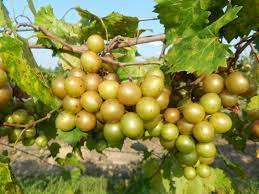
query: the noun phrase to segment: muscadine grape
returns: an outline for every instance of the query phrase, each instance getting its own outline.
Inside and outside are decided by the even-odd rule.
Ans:
[[[118,100],[123,104],[127,106],[129,106],[136,105],[139,100],[141,99],[142,93],[140,87],[136,84],[132,82],[126,82],[128,83],[123,83],[119,86],[118,95]]]
[[[0,87],[0,105],[5,105],[11,100],[13,93],[13,91],[11,87],[7,82],[1,89]]]
[[[136,105],[136,111],[139,116],[144,120],[151,120],[155,118],[160,113],[160,109],[159,105],[156,101],[156,100],[150,97],[144,97],[140,99]]]
[[[228,76],[225,80],[225,84],[228,91],[234,94],[238,94],[237,95],[247,92],[249,88],[249,80],[245,77],[240,72],[236,71],[228,75]]]
[[[117,81],[119,84],[120,81],[119,76],[115,73],[109,73],[103,77],[104,80]]]
[[[92,90],[93,91],[97,91],[98,89],[99,84],[102,82],[102,79],[98,74],[94,73],[89,73],[85,76],[85,80],[84,78],[85,82],[87,92],[88,91]]]
[[[198,123],[194,126],[193,131],[193,136],[200,142],[206,143],[209,142],[213,141],[215,135],[214,134],[214,129],[212,124],[209,123],[211,122],[206,121],[202,121]]]
[[[190,123],[183,118],[181,119],[177,122],[177,126],[179,130],[179,132],[183,135],[190,135],[192,134],[192,130],[194,126],[194,124]]]
[[[78,68],[76,68],[72,69],[69,73],[69,76],[78,77],[82,79],[83,81],[85,79],[86,75],[84,71]]]
[[[87,112],[92,112],[90,113],[97,112],[100,108],[101,106],[103,101],[102,100],[102,99],[99,94],[95,91],[88,91],[84,93],[81,97],[80,102],[82,106]]]
[[[164,82],[163,78],[156,76],[149,76],[147,77],[146,77],[141,85],[141,88],[143,96],[150,97],[152,97],[157,98],[162,92],[164,88]]]
[[[224,79],[218,74],[209,74],[211,75],[207,75],[203,81],[203,88],[206,93],[216,93],[218,94],[223,90],[224,86]]]
[[[39,135],[35,140],[35,144],[39,147],[46,147],[48,144],[48,140],[46,136],[42,134],[43,135]]]
[[[113,99],[117,98],[117,96],[119,88],[119,83],[115,81],[105,80],[104,81],[100,83],[98,87],[98,91],[100,95],[102,98],[107,100],[108,99]]]
[[[164,138],[160,138],[160,143],[164,148],[168,150],[172,150],[174,148],[175,144],[175,140],[168,141],[163,139]]]
[[[172,123],[176,123],[180,118],[180,111],[176,108],[167,108],[164,113],[163,115],[166,122]]]
[[[162,119],[161,115],[160,114],[158,115],[153,119],[151,120],[144,121],[144,128],[148,130],[150,130],[156,127],[158,124]]]
[[[164,80],[165,77],[163,71],[162,71],[159,69],[155,69],[148,71],[146,75],[146,77],[151,76],[155,76],[160,77]]]
[[[96,118],[94,114],[87,112],[83,110],[79,112],[76,116],[76,121],[75,119],[76,127],[77,127],[82,131],[86,132],[90,131],[94,129],[96,125]]]
[[[195,178],[196,176],[196,170],[192,167],[185,167],[184,170],[184,175],[186,179],[191,180]]]
[[[190,104],[186,104],[183,109],[183,114],[185,119],[189,122],[193,123],[197,123],[203,120],[205,116],[205,112],[204,108],[200,105],[196,103],[188,103]]]
[[[124,135],[132,139],[137,139],[141,138],[144,134],[144,130],[143,123],[142,119],[135,113],[131,112],[127,112],[129,113],[124,114],[121,119],[120,123],[121,129]]]
[[[215,157],[207,157],[209,158],[203,157],[199,157],[199,159],[200,163],[204,164],[209,165],[213,163],[215,159]]]
[[[107,123],[104,125],[103,132],[104,136],[107,141],[112,143],[117,142],[119,142],[123,140],[124,138],[124,136],[120,128],[120,123]]]
[[[200,164],[197,168],[196,171],[199,176],[203,178],[206,178],[210,176],[211,175],[211,171],[210,167],[204,164]]]
[[[196,146],[196,150],[199,156],[207,158],[210,157],[214,157],[216,154],[216,148],[214,143],[210,142],[211,143],[198,143]]]
[[[185,165],[190,166],[194,166],[197,162],[199,158],[199,157],[195,149],[193,151],[189,153],[185,153],[179,152],[177,154],[177,158],[179,161],[180,162]]]
[[[118,122],[121,118],[123,115],[125,110],[123,105],[116,99],[108,99],[102,104],[100,110],[103,120],[109,123],[116,122]]]
[[[53,80],[52,81],[51,86],[52,92],[53,90],[54,95],[62,99],[63,98],[66,96],[65,85],[65,79],[61,77],[59,77],[57,78]]]
[[[179,134],[179,132],[177,126],[173,124],[169,123],[165,124],[164,124],[161,130],[161,137],[166,140],[169,141],[176,140]]]
[[[86,88],[84,80],[82,80],[82,79],[78,77],[70,76],[71,77],[67,77],[65,81],[65,90],[68,95],[72,97],[80,97],[84,92]]]
[[[163,110],[167,108],[169,104],[170,98],[170,92],[169,92],[166,90],[164,90],[156,99],[156,100],[158,103],[160,107],[160,110]]]
[[[98,72],[102,65],[102,60],[100,58],[95,52],[91,51],[86,51],[86,52],[82,54],[80,60],[81,60],[81,64],[85,72],[91,73],[95,73]]]
[[[200,103],[203,107],[206,113],[207,113],[211,114],[216,112],[220,110],[221,106],[221,100],[219,96],[215,93],[208,93],[204,95],[200,98]]]
[[[223,113],[217,112],[219,113],[215,113],[210,117],[209,121],[212,125],[214,128],[216,133],[224,133],[230,130],[232,126],[232,121],[230,117],[224,113]]]
[[[13,112],[12,117],[14,123],[19,124],[25,124],[28,120],[28,116],[29,116],[27,112],[25,111],[27,110],[22,109],[18,109],[20,110],[15,110],[17,111]]]
[[[37,132],[35,127],[30,127],[32,128],[25,129],[24,134],[25,137],[27,138],[31,138],[35,137]]]
[[[192,136],[186,135],[179,135],[179,136],[176,141],[176,147],[180,152],[185,153],[189,153],[194,151],[195,149],[195,145],[194,140],[190,137]]]
[[[78,113],[82,108],[81,103],[80,105],[80,100],[79,98],[75,98],[68,96],[66,96],[63,100],[63,109],[69,112],[74,113]]]
[[[162,120],[153,128],[152,129],[148,129],[148,131],[150,135],[150,136],[155,137],[159,137],[161,133],[161,131],[163,127],[164,124]]]
[[[60,112],[57,117],[55,122],[56,126],[56,128],[61,130],[64,131],[68,131],[72,130],[75,126],[75,115],[66,111],[62,111],[64,112]]]
[[[92,35],[88,37],[86,45],[87,45],[88,49],[96,53],[97,53],[101,52],[104,48],[104,42],[103,38],[99,35],[97,34],[93,34],[95,35]]]
[[[234,94],[232,94],[229,92],[225,90],[226,91],[224,91],[219,95],[221,99],[222,103],[223,106],[226,107],[231,107],[235,106],[238,102],[238,96]]]
[[[251,129],[252,134],[256,137],[259,138],[259,120],[258,120],[254,122]]]

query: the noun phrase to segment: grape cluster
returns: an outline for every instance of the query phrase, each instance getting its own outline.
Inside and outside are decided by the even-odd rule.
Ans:
[[[0,61],[0,106],[6,105],[12,98],[13,94],[13,92],[12,88],[8,82],[8,78],[6,72],[6,68],[4,64]]]
[[[37,131],[35,127],[32,127],[34,126],[28,128],[20,127],[1,126],[1,132],[5,134],[0,134],[3,135],[8,135],[8,138],[10,143],[14,143],[17,141],[22,141],[22,144],[26,146],[31,146],[35,143],[38,147],[43,147],[47,146],[48,142],[48,138],[43,134],[45,133]],[[30,115],[25,109],[18,109],[11,114],[10,114],[5,117],[5,122],[9,124],[19,125],[23,126],[27,125],[31,125],[35,120],[35,116]]]

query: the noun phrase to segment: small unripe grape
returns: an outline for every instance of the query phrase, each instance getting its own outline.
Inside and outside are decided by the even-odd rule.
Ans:
[[[192,167],[185,167],[184,170],[184,175],[186,179],[191,180],[195,178],[196,176],[196,170]]]
[[[120,128],[120,123],[108,123],[104,125],[103,132],[105,139],[109,142],[113,143],[122,141],[124,138],[124,136]]]
[[[7,75],[5,71],[1,69],[0,70],[0,88],[4,86],[7,81]]]
[[[25,128],[24,135],[26,138],[31,138],[35,137],[35,136],[37,132],[35,127],[30,128],[26,129]]]
[[[14,123],[21,124],[25,124],[28,120],[28,112],[27,114],[26,110],[22,109],[18,109],[20,110],[15,110],[17,111],[13,112],[12,117]]]
[[[215,157],[207,157],[209,158],[203,157],[199,157],[199,159],[200,163],[204,164],[209,165],[213,163],[215,159]]]
[[[220,110],[221,106],[221,100],[219,96],[215,93],[208,93],[204,95],[200,98],[200,105],[202,105],[206,113],[207,113],[211,114],[216,112]]]
[[[225,81],[225,84],[228,91],[234,94],[238,94],[237,95],[247,92],[249,88],[249,80],[245,77],[240,72],[236,71],[228,75],[228,76]]]
[[[148,130],[152,129],[156,127],[161,120],[162,122],[162,117],[160,114],[158,115],[153,119],[151,120],[144,121],[144,127],[147,131]]]
[[[200,164],[197,168],[196,171],[199,176],[203,178],[206,178],[210,176],[211,175],[211,171],[210,167],[204,164]]]
[[[68,95],[72,97],[80,97],[84,92],[86,88],[84,80],[82,80],[82,79],[78,77],[70,76],[71,77],[67,77],[65,81],[65,90]]]
[[[91,51],[87,51],[81,55],[81,64],[83,67],[84,71],[90,73],[94,73],[98,72],[102,65],[102,61],[98,55],[95,52]]]
[[[69,76],[72,76],[81,78],[83,81],[85,79],[86,75],[84,71],[78,68],[76,68],[72,69],[69,73]]]
[[[194,140],[190,137],[192,136],[186,135],[179,135],[179,136],[176,141],[176,147],[180,152],[185,153],[189,153],[194,151],[195,149],[195,145]]]
[[[46,136],[45,135],[42,135],[38,136],[35,140],[35,144],[39,147],[46,147],[48,144],[48,140]]]
[[[117,98],[117,96],[119,88],[119,83],[115,81],[105,80],[104,81],[100,83],[98,87],[98,91],[100,95],[102,98],[107,100],[108,99],[113,99]]]
[[[180,119],[177,123],[177,126],[179,130],[179,132],[183,135],[191,135],[192,133],[192,129],[193,131],[194,124],[190,123],[183,118],[184,119]]]
[[[207,121],[202,121],[198,123],[194,126],[193,130],[193,134],[196,139],[200,142],[206,143],[209,142],[213,141],[215,135],[214,134],[214,130],[213,125],[212,125]]]
[[[223,105],[225,107],[231,107],[235,106],[238,102],[238,96],[234,94],[232,94],[227,91],[222,91],[224,92],[220,93],[220,97]]]
[[[204,108],[200,105],[196,103],[190,103],[186,105],[185,105],[183,109],[183,114],[185,119],[189,122],[193,123],[197,123],[203,120],[205,116],[205,112]]]
[[[87,91],[97,91],[98,89],[99,84],[102,82],[102,79],[98,74],[94,73],[88,73],[85,77],[86,92]]]
[[[161,130],[161,137],[166,140],[169,141],[176,140],[179,134],[179,131],[176,125],[169,123],[165,124],[164,124]]]
[[[144,96],[157,98],[162,92],[164,88],[164,82],[163,78],[156,76],[149,76],[145,78],[141,86],[141,88],[143,95]]]
[[[99,35],[97,34],[93,34],[95,35],[92,35],[88,37],[86,45],[87,45],[88,49],[96,53],[97,53],[101,52],[104,48],[104,42],[103,38]]]
[[[57,117],[55,122],[56,126],[56,128],[61,130],[64,131],[68,131],[72,130],[75,126],[75,115],[66,111],[62,111],[64,112],[60,112]]]
[[[224,86],[224,79],[218,74],[211,74],[206,76],[203,82],[203,90],[207,93],[216,93],[218,94],[223,90]]]
[[[160,107],[160,110],[163,110],[167,108],[169,104],[170,98],[170,92],[164,90],[156,99],[156,100],[158,103]]]
[[[179,152],[177,154],[177,158],[179,161],[181,163],[188,166],[194,166],[197,162],[199,158],[199,157],[195,149],[193,151],[189,153],[185,153]]]
[[[150,129],[148,129],[148,131],[150,135],[150,136],[155,137],[159,137],[161,133],[161,131],[164,125],[163,121],[161,120],[154,128]]]
[[[148,71],[146,75],[146,77],[151,76],[155,76],[160,77],[164,80],[165,77],[163,71],[162,71],[159,69],[155,69]]]
[[[104,80],[117,81],[119,84],[120,81],[119,76],[115,73],[109,73],[103,77]]]
[[[118,122],[121,118],[123,115],[125,110],[123,105],[116,99],[108,99],[101,105],[101,109],[100,110],[103,120],[109,123]]]
[[[59,77],[57,78],[53,80],[52,81],[51,86],[52,92],[53,90],[54,95],[62,99],[63,98],[66,96],[65,85],[65,79],[61,77]]]
[[[225,133],[231,129],[232,125],[232,121],[231,119],[227,114],[218,112],[219,113],[215,113],[210,117],[209,121],[212,125],[214,128],[216,133]]]
[[[76,124],[76,128],[77,127],[82,131],[87,132],[94,129],[96,125],[96,118],[94,114],[87,112],[83,110],[79,112],[76,116],[76,121],[75,119]]]
[[[69,112],[74,113],[78,113],[82,108],[81,103],[80,105],[80,100],[79,98],[75,98],[68,96],[66,96],[63,100],[63,109]]]
[[[122,118],[121,119],[120,123],[121,129],[124,135],[132,139],[140,139],[144,135],[144,131],[143,122],[141,118],[135,113],[131,112],[127,112],[129,113],[124,114]]]
[[[164,113],[163,115],[166,122],[172,123],[176,123],[180,118],[180,111],[176,108],[167,108]]]
[[[80,102],[82,106],[87,112],[92,112],[90,113],[97,112],[100,108],[101,106],[103,101],[102,100],[102,99],[99,94],[95,91],[88,91],[84,93],[81,97]]]
[[[216,148],[214,143],[210,142],[211,143],[198,143],[196,146],[196,150],[199,156],[208,158],[209,157],[214,157],[216,154]]]
[[[140,99],[136,105],[136,111],[139,116],[144,120],[151,120],[155,118],[160,113],[160,109],[159,105],[156,101],[156,100],[150,97],[142,97],[144,98]]]
[[[169,141],[165,140],[162,138],[160,138],[160,143],[164,148],[168,150],[172,150],[174,148],[175,144],[175,140]]]
[[[128,83],[123,83],[119,86],[118,95],[118,100],[123,104],[127,106],[131,106],[137,104],[137,102],[141,99],[142,93],[140,87],[136,84],[132,82],[126,82]]]

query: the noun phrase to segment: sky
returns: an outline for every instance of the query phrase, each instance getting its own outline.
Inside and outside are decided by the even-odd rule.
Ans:
[[[53,7],[54,12],[57,18],[61,18],[64,14],[69,8],[79,6],[84,9],[86,9],[95,14],[102,17],[105,16],[114,11],[125,15],[138,17],[140,19],[153,18],[157,16],[153,11],[155,4],[153,0],[108,0],[66,0],[33,0],[37,11],[37,9],[42,6],[45,6],[49,4]],[[33,22],[33,16],[28,7],[27,0],[6,0],[4,2],[8,10],[11,17],[17,16],[21,14],[28,16]],[[42,49],[38,50],[34,49],[33,52],[35,58],[38,64],[48,68],[52,68],[56,67],[57,63],[57,58],[53,58],[51,50]],[[139,45],[138,48],[139,53],[142,55],[142,58],[146,58],[154,56],[159,56],[161,51],[162,43],[160,42],[155,42],[147,44]],[[141,34],[146,35],[162,33],[164,32],[163,26],[159,22],[158,20],[154,21],[155,20],[151,21],[140,22],[139,29],[153,29]],[[74,23],[80,19],[80,18],[75,11],[71,11],[66,15],[65,19],[70,23]],[[27,32],[22,34],[23,36],[28,37],[31,35]],[[20,17],[19,22],[26,22],[26,20]]]

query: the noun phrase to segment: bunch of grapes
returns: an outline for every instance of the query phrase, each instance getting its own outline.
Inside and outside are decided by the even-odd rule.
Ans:
[[[9,126],[2,126],[1,132],[6,134],[1,134],[4,135],[8,135],[8,138],[10,143],[14,143],[22,140],[22,144],[26,146],[31,146],[35,144],[40,147],[44,147],[48,145],[48,140],[44,133],[42,132],[37,131],[35,127],[33,126],[27,128],[23,126],[29,125],[27,126],[32,125],[35,120],[35,116],[30,115],[25,109],[18,109],[11,114],[10,114],[5,117],[5,122],[9,124]],[[24,127],[10,127],[11,124],[19,126],[19,125]]]

